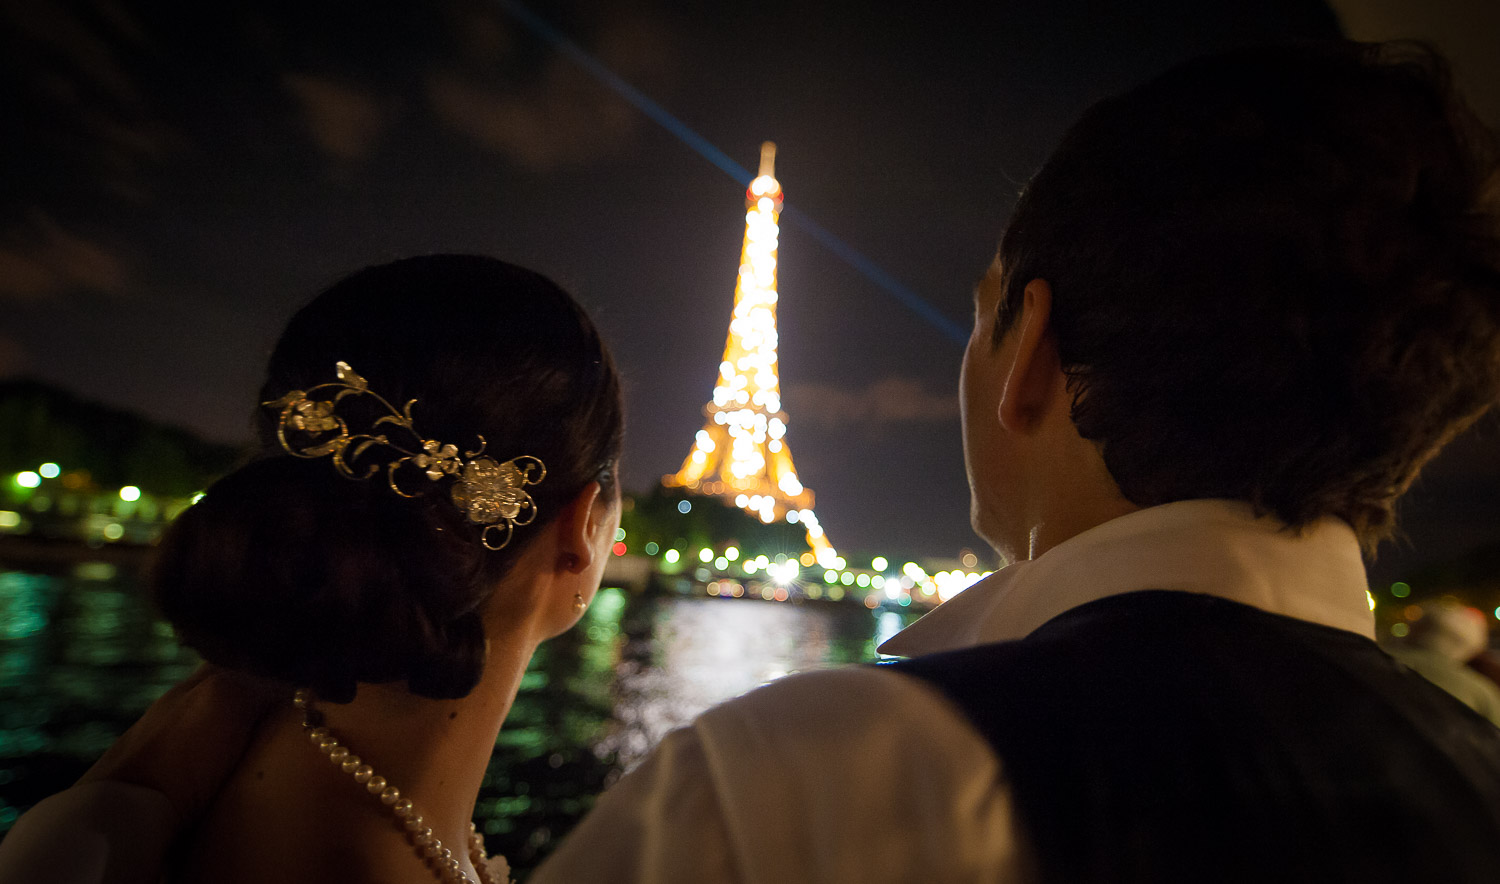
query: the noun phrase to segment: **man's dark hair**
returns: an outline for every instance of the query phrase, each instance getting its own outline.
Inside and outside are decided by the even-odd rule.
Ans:
[[[1495,137],[1456,96],[1443,58],[1419,44],[1340,44],[1235,51],[1186,63],[1144,86],[1091,107],[1024,190],[1000,246],[1003,293],[994,330],[996,343],[1019,313],[1026,283],[1045,278],[1054,290],[1051,321],[1073,398],[1072,416],[1082,436],[1100,444],[1106,465],[1126,498],[1140,506],[1204,497],[1242,499],[1296,527],[1330,514],[1349,522],[1369,548],[1393,531],[1394,505],[1429,457],[1494,403],[1500,391],[1500,156]]]

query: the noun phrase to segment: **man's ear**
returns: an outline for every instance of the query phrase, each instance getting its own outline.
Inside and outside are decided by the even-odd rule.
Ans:
[[[1017,322],[1017,339],[1012,361],[1007,373],[999,406],[1000,425],[1008,431],[1025,435],[1036,427],[1051,405],[1062,373],[1056,341],[1049,328],[1052,293],[1049,283],[1041,278],[1029,282],[1024,289],[1022,310]]]
[[[585,486],[573,500],[566,505],[557,520],[558,542],[558,558],[556,564],[558,570],[574,573],[582,573],[591,567],[600,547],[597,534],[604,529],[606,521],[604,515],[605,503],[601,496],[601,484],[596,481]]]

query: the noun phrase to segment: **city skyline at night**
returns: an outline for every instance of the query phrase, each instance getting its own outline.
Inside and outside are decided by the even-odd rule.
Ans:
[[[9,168],[19,171],[0,218],[0,374],[35,377],[231,444],[243,441],[265,357],[285,317],[322,287],[357,267],[428,251],[484,252],[539,269],[572,290],[596,317],[626,375],[629,424],[622,480],[641,493],[677,466],[712,388],[703,374],[721,358],[727,288],[745,226],[732,206],[745,187],[500,5],[454,0],[419,9],[367,10],[355,20],[326,7],[158,10],[134,3],[52,2],[8,10]],[[947,329],[968,327],[969,289],[989,259],[1017,191],[1082,107],[1192,55],[1243,42],[1335,35],[1361,4],[1278,1],[1251,9],[1211,10],[1170,2],[1108,15],[1083,3],[1011,4],[971,17],[832,5],[720,4],[711,11],[665,2],[527,5],[528,10],[735,162],[749,162],[765,138],[783,146],[779,175],[793,194],[782,217],[777,272],[790,297],[780,308],[781,400],[795,419],[798,480],[818,489],[817,517],[842,548],[906,547],[951,555],[983,544],[970,532],[955,392],[961,348]],[[1385,548],[1377,571],[1448,559],[1499,540],[1500,459],[1481,431],[1436,461],[1404,507],[1407,538]],[[928,320],[875,281],[881,273],[920,296],[942,322]],[[870,262],[869,273],[838,252],[840,242]]]

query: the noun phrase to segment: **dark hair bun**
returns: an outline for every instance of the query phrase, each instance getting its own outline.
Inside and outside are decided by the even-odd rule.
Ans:
[[[530,489],[538,516],[499,551],[483,547],[480,531],[450,499],[451,480],[439,477],[413,499],[395,494],[380,473],[365,481],[343,478],[327,456],[304,460],[287,454],[278,437],[279,412],[259,406],[254,414],[261,448],[257,459],[219,482],[172,527],[163,543],[154,579],[159,604],[186,642],[213,662],[313,688],[326,700],[352,700],[357,684],[404,681],[415,694],[435,698],[462,697],[478,683],[484,664],[486,640],[482,611],[537,533],[592,481],[611,491],[623,426],[618,375],[598,333],[579,305],[552,281],[529,270],[484,257],[436,254],[363,269],[336,283],[294,315],[271,357],[260,403],[335,381],[335,363],[346,362],[368,381],[370,390],[399,408],[414,399],[412,446],[434,439],[468,450],[482,439],[486,455],[501,462],[524,454],[545,463],[546,479]],[[362,397],[349,397],[338,410],[354,434],[407,431],[375,423],[384,413]],[[358,468],[388,464],[390,452],[377,447]]]
[[[303,460],[285,456],[256,461],[220,480],[172,526],[161,544],[154,574],[158,603],[188,645],[216,664],[310,687],[332,702],[351,701],[357,683],[407,680],[413,693],[436,698],[462,697],[476,685],[483,671],[485,637],[473,584],[482,567],[481,548],[466,535],[437,528],[423,511],[446,501],[399,498],[377,481],[355,481],[338,476],[327,459]]]

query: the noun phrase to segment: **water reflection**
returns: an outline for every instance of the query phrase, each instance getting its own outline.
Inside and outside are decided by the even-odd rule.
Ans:
[[[103,582],[72,576],[47,576],[17,572],[0,572],[0,731],[0,828],[8,829],[20,810],[73,781],[159,694],[193,670],[197,657],[176,644],[170,629],[153,619],[136,583],[126,578]]]
[[[687,723],[706,707],[793,671],[874,659],[874,644],[899,628],[904,618],[895,612],[872,613],[857,605],[793,604],[714,598],[643,598],[614,588],[602,590],[578,627],[543,646],[529,668],[512,712],[502,730],[474,814],[492,849],[506,854],[519,873],[531,868],[591,805],[594,796],[644,755],[668,730]],[[197,656],[176,644],[170,628],[153,618],[138,580],[85,569],[66,576],[0,571],[0,832],[9,828],[19,811],[72,782],[148,704],[197,665]]]
[[[876,648],[891,638],[905,626],[909,619],[894,611],[887,610],[879,612],[876,616],[875,638],[873,644]],[[882,658],[889,658],[890,655],[878,654]]]
[[[871,614],[861,608],[829,605],[797,605],[708,598],[643,601],[627,626],[627,639],[615,676],[615,726],[601,747],[615,755],[624,767],[632,766],[671,729],[685,725],[705,708],[794,671],[870,659],[873,651]]]

